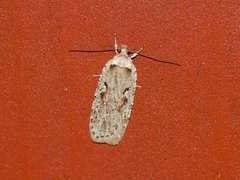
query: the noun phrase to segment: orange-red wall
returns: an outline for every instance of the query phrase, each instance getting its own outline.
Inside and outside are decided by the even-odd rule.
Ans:
[[[190,1],[186,0],[92,1],[33,1],[1,0],[0,5],[0,146],[0,179],[139,179],[240,179],[240,73],[239,2],[235,0]],[[163,64],[139,57],[134,60],[138,74],[138,85],[142,86],[137,90],[134,107],[128,128],[121,143],[115,147],[92,143],[88,130],[89,118],[97,80],[93,75],[101,73],[102,67],[115,54],[111,53],[69,53],[68,51],[75,48],[90,50],[109,49],[113,48],[113,39],[116,32],[120,43],[125,43],[134,51],[146,43],[143,54],[160,59],[181,63],[181,67]]]

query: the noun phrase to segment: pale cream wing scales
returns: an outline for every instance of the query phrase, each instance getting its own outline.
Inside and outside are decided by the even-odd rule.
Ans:
[[[121,140],[127,126],[133,104],[136,87],[136,70],[134,65],[132,64],[131,68],[127,68],[112,64],[112,59],[106,65],[103,71],[102,75],[99,80],[98,87],[95,94],[95,99],[93,104],[91,118],[90,127],[90,131],[93,141],[101,143],[116,144]]]
[[[104,82],[106,82],[106,76],[107,76],[106,72],[108,72],[110,64],[111,64],[112,60],[109,60],[103,69],[99,79],[97,88],[95,92],[90,119],[90,125],[89,123],[90,133],[91,137],[94,142],[101,142],[101,134],[100,132],[101,128],[101,124],[103,127],[104,123],[105,122],[103,122],[105,118],[102,116],[106,116],[106,107],[104,104],[104,95],[106,95],[108,88]]]

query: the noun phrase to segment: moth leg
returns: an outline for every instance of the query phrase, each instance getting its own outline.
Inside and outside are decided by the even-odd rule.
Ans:
[[[144,46],[142,47],[138,50],[132,54],[130,58],[133,59],[137,57],[142,50],[143,50]]]
[[[137,85],[136,86],[137,88],[141,88],[141,86]]]
[[[114,45],[115,53],[118,54],[118,48],[117,39],[115,35],[115,44]]]
[[[93,75],[93,77],[100,77],[102,75]]]

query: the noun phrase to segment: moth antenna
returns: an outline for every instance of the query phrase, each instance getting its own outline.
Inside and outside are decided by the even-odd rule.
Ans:
[[[92,53],[105,52],[112,52],[115,51],[111,49],[110,51],[110,49],[106,50],[85,50],[75,49],[73,50],[69,50],[69,52],[85,52]]]
[[[180,66],[182,65],[174,62],[168,61],[159,60],[155,58],[150,57],[142,54],[138,54],[138,55],[148,59],[150,59],[154,61],[163,63],[168,64],[179,66]]]
[[[85,53],[83,52],[87,53],[85,52],[90,53],[99,53],[104,52],[102,53],[107,52],[112,52],[116,51],[112,49],[102,50],[87,50],[73,49],[74,50],[69,50],[69,52],[81,52]],[[138,54],[138,55],[148,59],[150,59],[154,61],[163,63],[168,64],[179,66],[180,66],[182,65],[174,62],[168,61],[159,60],[155,58],[150,57],[142,54]],[[132,54],[133,54],[133,52],[129,52]]]

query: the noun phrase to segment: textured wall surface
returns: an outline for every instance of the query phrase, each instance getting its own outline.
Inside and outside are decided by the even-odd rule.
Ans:
[[[133,179],[137,178],[146,179],[218,179],[240,179],[240,174],[240,55],[240,38],[239,34],[240,20],[239,12],[240,4],[237,0],[192,1],[186,0],[92,1],[33,1],[1,0],[0,5],[0,144],[0,179],[93,179],[97,177],[103,179]],[[181,67],[158,63],[138,56],[134,62],[138,71],[138,83],[141,87],[136,93],[134,107],[128,128],[122,142],[115,147],[93,143],[90,138],[88,128],[90,113],[97,81],[92,75],[101,73],[102,67],[115,54],[111,53],[69,53],[68,50],[77,48],[89,50],[112,49],[114,33],[118,33],[119,43],[127,44],[133,51],[146,44],[143,54],[160,59],[181,63]]]

